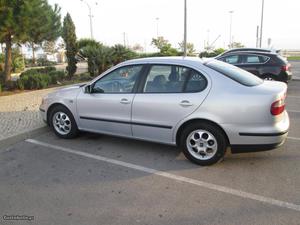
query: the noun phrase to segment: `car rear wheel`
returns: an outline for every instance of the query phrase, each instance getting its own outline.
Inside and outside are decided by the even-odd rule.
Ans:
[[[218,162],[223,158],[226,151],[227,146],[227,142],[222,131],[217,127],[209,123],[197,123],[187,127],[182,133],[180,145],[181,145],[184,155],[191,161],[197,164],[202,166],[206,166],[211,165]]]
[[[271,75],[266,75],[261,78],[264,80],[273,81],[277,80]]]
[[[52,109],[49,119],[50,119],[50,124],[55,133],[58,137],[68,139],[73,138],[77,136],[79,131],[75,120],[71,112],[65,107],[60,105]]]

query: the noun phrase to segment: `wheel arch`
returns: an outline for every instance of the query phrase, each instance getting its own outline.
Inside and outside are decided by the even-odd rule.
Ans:
[[[72,113],[70,109],[64,104],[62,103],[57,102],[52,104],[48,107],[47,114],[47,123],[50,127],[50,121],[49,119],[51,112],[55,107],[60,106],[64,107],[69,111],[71,112],[69,113]]]
[[[206,119],[196,118],[197,119],[192,119],[184,122],[178,129],[176,135],[176,145],[179,146],[180,144],[180,137],[184,129],[190,125],[191,124],[197,122],[207,123],[212,125],[220,129],[224,136],[226,140],[228,145],[230,145],[230,142],[228,136],[223,128],[218,124],[210,120]]]

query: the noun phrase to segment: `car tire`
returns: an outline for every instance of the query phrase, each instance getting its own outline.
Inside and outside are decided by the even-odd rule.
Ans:
[[[78,135],[79,131],[75,120],[71,112],[65,107],[61,105],[57,106],[56,106],[51,110],[49,118],[49,123],[54,132],[57,136],[61,138],[68,139],[74,138]]]
[[[275,80],[274,76],[268,74],[266,75],[265,75],[261,78],[264,80],[272,81],[276,81],[276,78]]]
[[[184,154],[186,158],[195,163],[202,166],[206,166],[214,164],[220,161],[224,157],[228,144],[224,134],[222,130],[216,126],[212,124],[204,122],[198,122],[185,128],[182,133],[180,139],[180,145]]]

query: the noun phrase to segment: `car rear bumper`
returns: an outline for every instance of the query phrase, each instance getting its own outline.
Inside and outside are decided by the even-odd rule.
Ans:
[[[279,147],[284,144],[287,135],[287,131],[285,134],[279,136],[283,136],[285,137],[281,137],[282,141],[277,143],[267,144],[260,144],[242,145],[231,145],[231,152],[234,153],[243,153],[256,152],[273,150]]]
[[[251,124],[235,125],[231,125],[227,124],[222,126],[228,137],[230,144],[234,152],[235,150],[239,152],[262,151],[273,149],[283,144],[288,135],[288,131],[290,123],[288,113],[285,111],[280,120],[274,124]]]

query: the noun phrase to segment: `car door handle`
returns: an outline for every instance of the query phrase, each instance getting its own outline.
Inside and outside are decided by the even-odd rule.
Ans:
[[[128,99],[124,98],[123,97],[120,101],[121,104],[130,104],[130,101]]]
[[[184,100],[180,102],[180,105],[184,107],[192,106],[193,104],[186,100]]]

